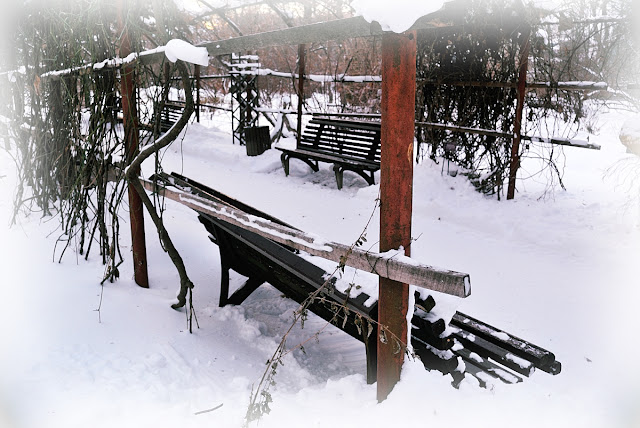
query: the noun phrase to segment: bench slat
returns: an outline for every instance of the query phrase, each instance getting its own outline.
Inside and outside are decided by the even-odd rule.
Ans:
[[[300,141],[304,144],[313,146],[319,143],[325,143],[323,144],[333,145],[337,147],[348,144],[354,147],[361,148],[364,153],[370,152],[372,146],[378,150],[379,150],[379,146],[376,139],[365,140],[361,139],[339,138],[324,136],[320,138],[314,138],[304,135],[303,135]]]
[[[355,166],[361,166],[365,169],[375,171],[379,170],[380,166],[379,164],[374,162],[342,156],[338,156],[334,154],[315,151],[307,151],[303,149],[299,149],[295,150],[286,150],[286,152],[293,155],[310,156],[322,161],[334,163],[354,165]]]
[[[323,130],[328,133],[335,134],[340,134],[352,136],[356,136],[368,138],[372,139],[373,138],[380,133],[380,130],[367,130],[353,129],[341,127],[333,127],[329,125],[324,125]],[[305,132],[303,134],[309,133],[315,135],[320,129],[323,125],[316,125],[310,124],[305,128]]]
[[[302,150],[306,150],[309,152],[320,152],[331,153],[340,156],[344,155],[370,161],[376,163],[380,163],[380,153],[376,151],[371,157],[369,153],[363,151],[361,147],[354,147],[349,145],[336,146],[323,143],[315,146],[304,144],[299,145],[298,149]]]
[[[312,119],[309,123],[315,123],[327,125],[354,129],[377,130],[379,131],[381,127],[379,122],[371,122],[357,121],[332,119]]]

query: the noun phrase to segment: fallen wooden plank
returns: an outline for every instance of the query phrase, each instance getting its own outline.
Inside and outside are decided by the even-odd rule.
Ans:
[[[141,184],[148,190],[180,203],[199,212],[207,214],[251,231],[264,237],[299,250],[361,270],[373,273],[383,277],[424,288],[460,297],[470,296],[470,279],[468,274],[437,268],[422,264],[406,256],[399,250],[389,251],[385,253],[376,253],[334,242],[326,241],[319,237],[296,230],[244,212],[228,205],[182,191],[167,188],[144,179],[140,179]]]

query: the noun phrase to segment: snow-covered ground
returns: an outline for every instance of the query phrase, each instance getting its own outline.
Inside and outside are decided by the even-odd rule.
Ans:
[[[463,177],[442,176],[440,166],[426,162],[415,167],[413,257],[425,263],[470,273],[473,294],[459,304],[462,311],[553,351],[564,366],[559,376],[539,372],[519,385],[495,384],[493,390],[480,389],[473,380],[465,381],[457,391],[450,386],[450,378],[424,370],[419,362],[406,363],[401,381],[386,401],[377,405],[375,386],[366,386],[364,346],[334,328],[287,357],[276,376],[271,413],[259,422],[262,427],[333,426],[420,426],[453,427],[468,423],[475,427],[640,427],[640,376],[637,369],[640,254],[640,216],[638,186],[627,179],[630,163],[640,168],[640,160],[626,153],[617,136],[626,114],[608,111],[600,117],[600,134],[590,138],[602,151],[566,148],[565,191],[545,192],[545,183],[532,180],[520,184],[514,201],[499,201],[477,194]],[[69,252],[60,264],[51,260],[58,222],[35,213],[20,217],[17,225],[9,228],[15,173],[10,157],[0,150],[0,279],[4,304],[0,310],[0,427],[241,427],[253,385],[257,385],[268,361],[290,322],[296,305],[265,284],[240,307],[218,308],[219,254],[191,210],[168,201],[164,219],[196,285],[193,297],[200,328],[188,334],[185,313],[170,309],[178,288],[178,277],[148,222],[147,239],[151,289],[141,289],[133,283],[131,261],[127,259],[118,282],[100,287],[103,269],[96,254],[87,262]],[[330,165],[313,174],[302,162],[292,161],[290,178],[284,176],[276,149],[250,159],[243,148],[232,144],[224,114],[203,125],[192,125],[183,141],[169,148],[163,159],[164,170],[181,172],[309,232],[347,244],[358,238],[375,204],[379,186],[367,186],[360,177],[345,173],[345,188],[338,192]],[[323,326],[322,320],[312,319],[287,342],[295,346]],[[367,234],[368,242],[377,242],[378,221],[376,216]],[[127,233],[123,233],[123,251],[130,251]],[[231,281],[238,286],[243,279],[237,274]],[[354,281],[372,281],[361,273]],[[522,171],[536,169],[530,163]]]

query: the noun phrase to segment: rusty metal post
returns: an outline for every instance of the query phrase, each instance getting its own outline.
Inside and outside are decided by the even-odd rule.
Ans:
[[[305,44],[299,44],[298,47],[298,95],[297,118],[297,126],[296,130],[297,134],[297,143],[299,146],[301,137],[302,129],[302,114],[304,98],[304,77],[306,65],[306,48]]]
[[[144,288],[149,288],[144,223],[144,212],[141,198],[133,186],[129,183],[128,190],[133,258],[134,274],[135,283]],[[135,81],[135,65],[130,65],[122,68],[121,73],[121,90],[126,151],[127,155],[127,163],[131,162],[138,152],[139,147],[138,132],[138,120]],[[120,24],[123,30],[119,52],[120,57],[124,58],[131,53],[131,47],[124,6],[125,2],[119,2]]]
[[[199,124],[200,120],[200,86],[201,82],[200,81],[201,69],[200,65],[195,64],[194,69],[196,88],[196,99],[195,108],[196,120]]]
[[[513,141],[511,151],[509,177],[507,195],[507,200],[513,199],[515,195],[516,177],[518,169],[520,165],[520,157],[519,153],[520,147],[523,110],[526,87],[526,79],[530,46],[530,35],[531,29],[528,27],[520,33],[522,38],[519,51],[520,51],[517,91],[517,96],[516,115],[514,124]]]
[[[382,42],[381,159],[380,196],[380,252],[404,247],[406,256],[410,256],[412,204],[414,126],[416,79],[416,32],[410,32],[403,34],[388,33],[383,35]],[[408,285],[380,277],[379,284],[378,315],[379,319],[377,354],[377,397],[379,402],[385,400],[399,379],[404,359],[404,350],[397,341],[405,342],[407,338]],[[388,330],[383,333],[383,325]]]

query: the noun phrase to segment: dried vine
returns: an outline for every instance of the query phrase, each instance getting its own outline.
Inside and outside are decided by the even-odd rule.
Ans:
[[[125,174],[127,159],[121,117],[117,116],[121,108],[120,69],[111,67],[87,69],[86,65],[117,57],[122,29],[126,27],[135,51],[164,44],[169,37],[183,37],[186,32],[174,10],[166,12],[171,3],[157,1],[154,15],[148,5],[134,1],[124,10],[104,2],[74,0],[70,1],[53,1],[45,7],[37,1],[28,3],[17,20],[17,31],[11,44],[16,62],[16,71],[3,76],[2,92],[10,95],[11,105],[1,113],[13,146],[8,147],[16,163],[19,177],[15,198],[13,221],[21,211],[40,211],[43,216],[55,215],[60,221],[54,259],[61,260],[67,249],[72,248],[88,259],[92,251],[97,251],[106,267],[103,282],[118,278],[120,265],[123,261],[120,246],[120,218],[125,200],[127,179],[136,185],[138,179]],[[147,147],[133,162],[134,170],[147,157],[151,156],[174,140],[186,124],[194,109],[187,67],[181,63],[177,68],[182,75],[187,102],[184,114],[172,131],[158,138],[159,113],[170,89],[171,76],[158,66],[137,66],[136,79],[141,108],[139,122],[148,125],[152,131],[142,133],[141,144]],[[191,286],[180,258],[171,242],[153,203],[142,192],[145,205],[157,227],[162,245],[169,253],[179,272],[181,285],[178,306],[184,306]],[[148,23],[153,15],[163,16],[157,20],[163,29]],[[155,40],[159,32],[163,35],[162,44]],[[156,161],[156,173],[161,169]]]
[[[270,390],[276,383],[275,378],[277,374],[278,367],[283,365],[285,357],[296,349],[303,349],[306,344],[312,340],[317,339],[330,324],[344,327],[351,316],[359,333],[365,339],[375,332],[379,335],[379,343],[385,346],[393,346],[394,353],[402,352],[410,358],[415,358],[411,348],[406,342],[407,338],[398,337],[386,326],[379,323],[377,319],[350,310],[348,306],[351,290],[360,287],[352,282],[344,292],[345,298],[341,303],[337,303],[330,295],[334,289],[335,277],[344,274],[345,262],[354,249],[363,245],[366,241],[367,231],[380,203],[379,197],[360,235],[341,258],[340,262],[320,287],[306,297],[294,312],[292,321],[289,327],[282,337],[266,366],[258,385],[252,389],[248,408],[245,417],[245,427],[270,412],[270,405],[273,400]],[[313,333],[304,341],[287,348],[287,340],[294,327],[299,324],[303,329],[310,309],[314,303],[319,303],[328,309],[332,315],[330,320],[321,328]]]
[[[514,10],[492,1],[497,16],[479,13],[485,6],[473,1],[466,13],[454,14],[455,27],[451,30],[423,31],[418,36],[418,63],[417,72],[418,84],[416,121],[499,131],[511,136],[515,114],[516,88],[490,86],[490,82],[515,82],[517,78],[517,61],[522,31],[516,28],[505,28],[500,19]],[[469,176],[479,190],[485,193],[500,195],[508,170],[512,139],[498,136],[453,132],[437,128],[421,127],[417,133],[419,145],[418,156],[419,160],[426,156],[435,160],[441,158],[458,164]],[[517,16],[522,19],[522,10]]]

